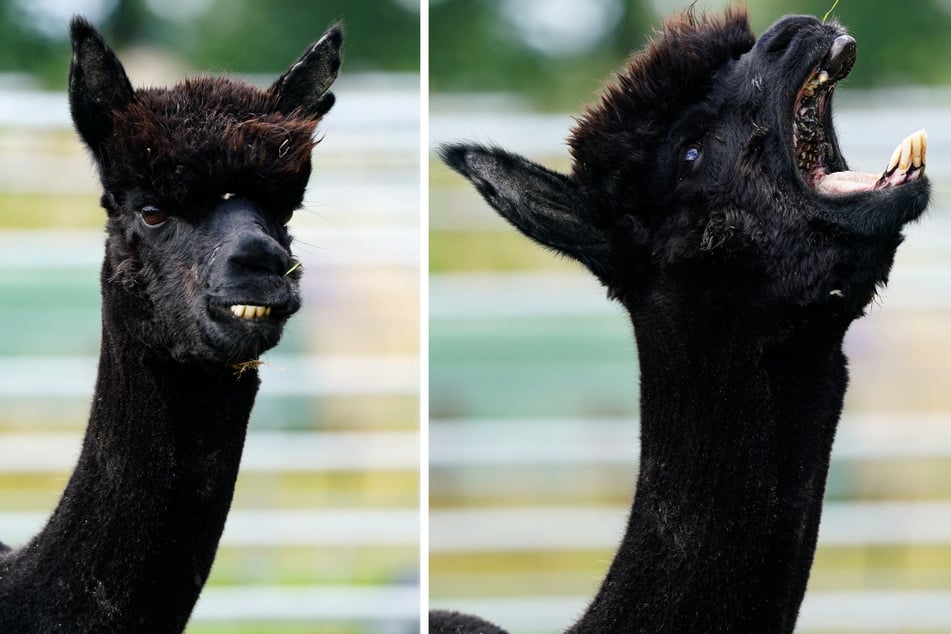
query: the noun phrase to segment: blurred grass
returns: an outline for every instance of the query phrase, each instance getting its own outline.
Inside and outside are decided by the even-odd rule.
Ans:
[[[501,272],[547,270],[578,271],[578,264],[541,247],[533,248],[526,245],[527,239],[513,229],[510,233],[488,230],[456,231],[430,230],[430,273],[455,272]]]

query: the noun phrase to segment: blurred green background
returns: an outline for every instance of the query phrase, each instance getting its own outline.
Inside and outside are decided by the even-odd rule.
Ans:
[[[232,72],[266,87],[333,21],[343,20],[347,31],[336,105],[320,124],[312,180],[303,207],[292,220],[296,254],[304,263],[304,308],[288,325],[282,344],[267,355],[232,511],[212,574],[188,628],[188,633],[399,634],[418,631],[419,595],[418,428],[419,210],[419,4],[393,1],[98,0],[50,1],[0,1],[0,408],[0,540],[18,546],[40,527],[55,504],[75,461],[92,393],[99,340],[99,270],[103,238],[98,182],[92,165],[71,128],[64,88],[70,53],[65,39],[70,15],[81,12],[100,27],[117,50],[135,86],[172,84],[195,72]]]
[[[528,97],[536,108],[547,110],[575,109],[578,103],[591,97],[630,52],[641,47],[649,33],[660,25],[660,18],[679,11],[690,3],[680,0],[589,0],[580,3],[567,0],[434,0],[430,6],[430,88],[433,93],[509,92]],[[850,87],[886,87],[898,84],[929,85],[951,83],[951,66],[943,61],[951,58],[951,10],[944,0],[920,0],[904,2],[841,0],[832,15],[845,24],[860,43],[862,60],[849,76]],[[833,0],[747,0],[748,6],[754,31],[759,34],[779,16],[790,12],[822,16],[833,6]],[[729,2],[702,0],[696,3],[699,10],[719,10]]]
[[[638,449],[636,351],[628,320],[581,267],[539,248],[500,219],[463,180],[430,155],[430,593],[432,605],[477,613],[521,634],[560,631],[576,618],[599,585],[622,532],[633,489]],[[847,336],[851,381],[834,453],[819,548],[797,632],[951,632],[951,327],[951,220],[947,215],[951,177],[951,2],[841,1],[834,14],[858,40],[858,61],[851,76],[836,89],[837,126],[844,151],[854,169],[880,171],[900,139],[921,127],[929,131],[928,169],[934,188],[932,211],[906,233],[886,292]],[[441,0],[430,5],[430,145],[463,140],[496,144],[564,172],[569,166],[565,139],[576,115],[665,16],[687,4],[667,1]],[[747,4],[757,34],[785,13],[825,14],[833,2],[749,0]],[[720,11],[727,3],[700,0],[698,10]]]

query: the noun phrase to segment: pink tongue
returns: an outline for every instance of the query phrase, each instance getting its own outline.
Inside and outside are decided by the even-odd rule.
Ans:
[[[871,191],[881,175],[850,171],[845,171],[825,175],[816,185],[816,189],[819,193],[826,194],[842,194]]]

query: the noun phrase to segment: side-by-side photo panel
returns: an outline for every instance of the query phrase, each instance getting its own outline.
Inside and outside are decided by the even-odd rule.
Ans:
[[[951,631],[951,391],[950,219],[943,215],[951,182],[947,94],[951,67],[943,62],[951,11],[933,6],[815,2],[799,2],[794,10],[814,17],[787,17],[788,3],[751,0],[741,9],[724,2],[493,2],[446,0],[430,5],[429,378],[429,584],[431,633],[593,631]]]
[[[64,4],[10,2],[0,5],[0,398],[0,626],[3,632],[118,631],[253,634],[413,634],[420,629],[419,608],[419,206],[420,17],[418,4],[395,1],[135,3],[78,1]]]

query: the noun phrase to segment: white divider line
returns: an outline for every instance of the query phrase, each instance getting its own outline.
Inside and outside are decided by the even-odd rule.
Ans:
[[[234,509],[230,514],[221,541],[222,546],[239,547],[295,546],[310,547],[342,547],[365,546],[419,548],[419,514],[417,508],[407,509],[357,509],[281,510],[271,511]],[[34,512],[0,513],[0,539],[9,546],[16,547],[24,543],[45,525],[49,514]]]
[[[418,468],[419,436],[416,431],[329,432],[251,432],[247,438],[241,468],[243,472],[286,472],[291,471],[312,472],[384,470],[414,471]],[[72,470],[81,447],[81,433],[58,433],[3,434],[0,446],[0,473],[65,473]]]

